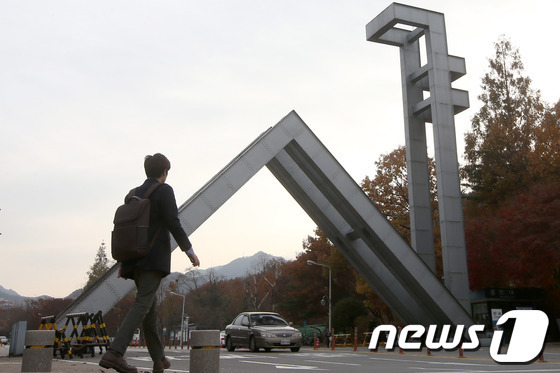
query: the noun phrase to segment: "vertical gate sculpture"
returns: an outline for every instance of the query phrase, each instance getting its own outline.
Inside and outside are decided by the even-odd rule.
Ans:
[[[404,5],[393,3],[366,26],[367,40],[400,47],[401,72],[405,125],[412,245],[430,268],[435,272],[432,220],[429,187],[425,122],[433,123],[438,198],[444,275],[445,284],[466,310],[470,310],[469,289],[457,152],[454,115],[469,107],[468,92],[452,88],[451,83],[466,73],[464,58],[448,55],[444,14]],[[421,66],[421,42],[425,42],[426,63]],[[429,97],[424,97],[424,93],[429,93]]]

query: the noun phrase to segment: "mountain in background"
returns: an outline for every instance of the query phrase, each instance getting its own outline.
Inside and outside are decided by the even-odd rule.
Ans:
[[[195,269],[188,271],[200,279],[200,285],[208,281],[208,277],[211,271],[213,271],[215,277],[228,280],[249,275],[255,273],[267,263],[273,260],[285,260],[284,258],[259,251],[254,256],[238,258],[225,265],[213,267],[203,270]],[[186,293],[190,290],[180,281],[177,281],[185,274],[178,272],[173,272],[162,281],[163,286],[167,287],[170,282],[175,281],[179,287],[177,290],[180,293]]]
[[[33,299],[48,298],[52,298],[52,297],[45,295],[40,296],[36,297],[26,297],[19,294],[15,291],[11,289],[7,289],[3,287],[0,284],[0,300],[4,299],[3,300],[11,302],[18,306],[24,304],[27,299]]]
[[[227,280],[239,277],[243,277],[256,272],[265,265],[268,261],[275,260],[285,260],[281,257],[275,256],[260,251],[249,257],[244,257],[236,259],[226,265],[218,266],[202,270],[200,269],[194,269],[190,271],[200,279],[200,285],[208,281],[208,276],[212,270],[217,278],[222,278]],[[11,289],[6,289],[0,285],[0,299],[4,299],[8,301],[13,302],[17,305],[24,304],[26,299],[51,298],[50,296],[30,297],[26,297],[19,294],[15,291]],[[181,286],[181,281],[176,281],[185,274],[178,272],[173,272],[162,281],[163,286],[166,288],[171,281],[175,281],[179,285],[178,292],[185,293],[189,291],[185,286]],[[66,298],[73,299],[77,298],[83,289],[78,289],[69,294]]]
[[[213,267],[206,270],[200,270],[205,274],[212,269],[217,277],[223,277],[226,279],[232,279],[240,277],[244,277],[255,272],[265,264],[272,260],[285,260],[281,257],[275,256],[260,251],[252,256],[239,258],[225,265]]]
[[[64,298],[65,299],[75,299],[81,294],[84,289],[82,288],[81,288],[74,291]]]
[[[2,299],[19,304],[20,304],[24,303],[25,297],[22,296],[18,294],[18,293],[11,289],[7,289],[3,287],[0,284],[0,299]]]

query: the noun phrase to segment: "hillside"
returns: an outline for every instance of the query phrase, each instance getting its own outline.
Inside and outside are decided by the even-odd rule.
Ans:
[[[243,277],[255,272],[259,267],[271,260],[285,260],[281,257],[275,256],[260,251],[253,255],[254,256],[238,258],[227,264],[202,270],[198,269],[194,269],[188,273],[200,280],[199,286],[200,285],[208,281],[209,274],[213,271],[214,276],[228,280],[240,277]],[[177,281],[184,275],[179,272],[174,272],[165,278],[162,282],[163,286],[167,287],[170,282],[174,281],[179,285],[178,292],[185,293],[190,290],[185,286],[184,281]]]
[[[271,260],[283,260],[283,258],[259,251],[259,252],[249,257],[238,258],[227,264],[202,270],[196,268],[190,272],[200,280],[200,284],[205,283],[211,271],[213,271],[216,277],[226,279],[231,279],[239,277],[243,277],[256,271],[266,263]],[[34,299],[47,297],[50,298],[52,297],[45,295],[38,297],[26,297],[19,294],[15,291],[11,289],[6,289],[0,285],[0,298],[10,302],[13,302],[17,305],[24,304],[26,299]],[[183,274],[179,272],[174,272],[165,278],[162,283],[165,288],[171,281],[177,281]],[[77,289],[65,298],[75,299],[81,293],[82,289]],[[179,292],[185,293],[189,290],[178,282],[179,286]]]
[[[0,299],[2,299],[19,304],[24,302],[25,298],[17,293],[17,292],[11,289],[7,289],[3,287],[0,284]]]
[[[13,302],[16,306],[24,304],[27,299],[53,298],[47,295],[43,295],[36,297],[29,297],[23,296],[11,289],[7,289],[0,285],[0,300],[8,301],[9,302]]]

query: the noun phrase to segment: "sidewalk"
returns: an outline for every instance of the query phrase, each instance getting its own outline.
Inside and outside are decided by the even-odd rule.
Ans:
[[[98,365],[102,355],[96,350],[95,358],[88,355],[81,358],[77,356],[72,359],[66,358],[67,359],[53,358],[51,372],[54,373],[115,373],[115,370],[109,369],[105,369]],[[22,356],[14,357],[9,357],[9,346],[4,346],[0,345],[0,373],[20,373],[22,364]],[[127,355],[147,355],[147,348],[129,348]],[[138,370],[139,373],[150,373],[153,371],[149,368],[152,364],[151,360],[147,358],[143,368],[139,367]],[[173,373],[174,369],[169,369],[165,372]],[[190,351],[185,349],[185,352]]]
[[[82,361],[78,359],[70,360],[53,359],[52,368],[51,372],[60,373],[73,373],[77,372],[92,373],[104,373],[109,371],[103,369],[95,362]],[[5,373],[12,373],[21,372],[22,357],[2,357],[0,360],[0,372]]]
[[[66,359],[54,358],[52,364],[52,373],[114,373],[114,370],[106,370],[98,365],[101,355],[97,352],[95,357],[87,356],[83,358]],[[312,347],[306,346],[299,352],[304,353],[331,353],[335,354],[344,353],[364,354],[386,358],[402,360],[413,358],[422,358],[427,356],[427,350],[399,354],[398,350],[390,352],[380,348],[377,353],[370,351],[365,347],[359,347],[355,353],[352,347],[336,347],[335,352],[323,346],[315,351]],[[545,364],[536,362],[523,367],[532,367],[532,371],[542,370],[548,372],[560,370],[556,370],[560,364],[560,343],[550,343],[545,346],[544,356]],[[9,346],[0,346],[0,373],[17,373],[21,372],[22,357],[8,357]],[[150,373],[151,361],[145,348],[130,348],[126,355],[133,359],[133,364],[139,367],[139,373]],[[474,361],[482,361],[493,363],[487,348],[482,348],[477,351],[465,351],[463,363],[467,364]],[[433,359],[460,359],[457,351],[438,351],[431,354]],[[180,353],[188,359],[190,350],[177,350],[173,348],[168,351],[169,354]],[[166,370],[166,373],[188,372],[188,365],[181,370],[177,364],[177,368]],[[227,369],[226,364],[228,360],[224,360],[220,370]],[[224,349],[221,354],[228,355]],[[136,360],[132,357],[143,357]]]
[[[99,373],[107,372],[98,365],[99,358],[87,359],[81,359],[77,359],[69,360],[53,359],[52,368],[52,373],[72,373],[77,372],[92,373],[90,372]],[[0,346],[0,372],[5,373],[10,373],[21,372],[22,361],[22,357],[9,357],[9,346]]]

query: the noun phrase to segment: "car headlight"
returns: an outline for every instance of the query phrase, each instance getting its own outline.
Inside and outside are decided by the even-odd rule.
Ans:
[[[300,332],[295,332],[292,336],[296,338],[298,338],[302,337],[302,333]]]
[[[276,336],[272,333],[266,332],[262,332],[261,335],[262,337],[269,338],[275,338]]]

